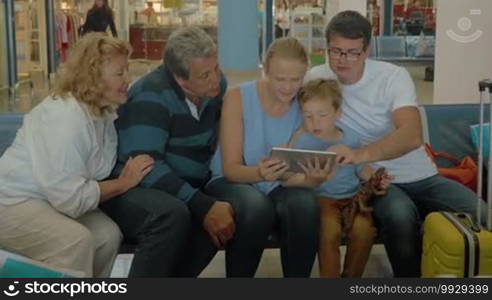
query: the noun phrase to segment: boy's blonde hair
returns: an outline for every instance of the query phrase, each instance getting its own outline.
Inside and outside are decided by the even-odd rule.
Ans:
[[[96,32],[89,33],[79,40],[75,46],[70,52],[68,59],[60,68],[57,74],[57,80],[53,91],[53,95],[63,98],[70,94],[78,101],[86,104],[93,115],[101,116],[113,109],[112,107],[102,107],[101,104],[106,87],[102,80],[102,66],[113,57],[120,55],[129,56],[131,51],[130,46],[125,42],[102,33]]]
[[[264,66],[267,73],[269,69],[269,64],[274,57],[279,58],[297,60],[307,66],[309,62],[307,53],[304,47],[296,38],[290,37],[284,37],[275,40],[268,48],[265,55],[264,62]]]
[[[308,82],[302,87],[299,93],[299,100],[301,105],[315,98],[330,102],[333,106],[336,111],[341,107],[342,101],[342,94],[340,86],[337,80],[329,79],[316,79]]]

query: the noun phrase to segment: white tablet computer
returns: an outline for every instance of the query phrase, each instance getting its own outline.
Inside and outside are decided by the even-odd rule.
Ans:
[[[307,160],[312,159],[313,163],[316,156],[321,163],[321,167],[325,167],[325,164],[328,163],[332,166],[334,165],[336,160],[337,154],[334,152],[297,149],[278,147],[272,147],[271,157],[280,159],[286,162],[290,166],[289,171],[303,173],[303,170],[298,164],[299,161],[305,165]]]

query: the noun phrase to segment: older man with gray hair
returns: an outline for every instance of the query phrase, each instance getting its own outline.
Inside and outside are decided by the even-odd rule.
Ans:
[[[184,27],[173,32],[167,42],[162,65],[138,80],[130,89],[127,103],[120,108],[116,127],[119,135],[118,162],[113,175],[118,175],[129,158],[145,153],[153,157],[155,161],[154,169],[142,181],[140,185],[102,207],[119,225],[126,239],[138,243],[129,277],[144,277],[197,276],[208,264],[218,249],[227,249],[226,267],[228,276],[254,276],[271,222],[270,216],[263,216],[255,206],[247,204],[247,200],[220,194],[228,199],[218,199],[214,192],[205,187],[210,178],[209,163],[216,147],[218,122],[220,118],[222,101],[227,85],[218,63],[217,48],[212,39],[202,30],[196,27]],[[227,182],[220,190],[232,190]]]

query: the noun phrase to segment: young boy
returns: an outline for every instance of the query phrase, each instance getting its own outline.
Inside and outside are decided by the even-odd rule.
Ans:
[[[347,228],[345,223],[344,213],[349,206],[354,205],[354,197],[362,187],[361,181],[369,181],[375,172],[369,165],[357,165],[337,166],[330,179],[316,189],[321,210],[320,244],[318,253],[320,273],[320,277],[361,277],[368,259],[376,232],[370,212],[358,210],[346,233],[348,239],[346,256],[342,273],[340,275],[340,256],[339,247],[341,243],[343,228]],[[336,124],[342,112],[341,107],[342,95],[337,81],[331,80],[318,79],[306,83],[300,91],[299,99],[304,118],[303,125],[293,136],[289,144],[291,148],[318,150],[326,150],[337,144],[343,144],[351,148],[359,148],[361,144],[356,134],[348,128]],[[381,177],[376,188],[378,193],[383,193],[388,188],[392,177],[385,173]]]

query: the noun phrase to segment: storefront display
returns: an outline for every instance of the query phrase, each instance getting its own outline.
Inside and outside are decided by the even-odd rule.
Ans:
[[[289,32],[289,36],[297,38],[304,46],[310,55],[312,65],[317,65],[324,62],[324,54],[326,50],[326,43],[324,35],[324,29],[326,25],[326,14],[324,8],[324,1],[292,1],[285,5],[284,1],[277,2],[277,10],[274,11],[276,23],[282,20],[278,17],[286,14],[290,18],[289,23],[290,27],[286,31],[285,25],[282,29],[285,31]],[[287,6],[288,12],[284,11]]]
[[[78,12],[72,8],[66,8],[62,9],[56,9],[55,14],[55,50],[60,58],[60,62],[64,62],[67,58],[69,49],[75,44],[79,37],[79,32],[82,25],[83,16]]]
[[[297,38],[304,46],[310,55],[312,64],[315,65],[322,63],[324,59],[324,54],[326,50],[326,43],[324,35],[324,31],[326,20],[320,8],[311,8],[309,9],[296,9],[292,15],[291,36]]]
[[[132,58],[146,59],[153,60],[158,60],[162,59],[162,55],[165,44],[169,36],[176,28],[175,26],[167,26],[163,25],[159,26],[153,26],[137,24],[133,24],[130,28],[130,43],[133,49]],[[217,26],[199,26],[204,30],[216,41],[217,37]]]
[[[367,16],[371,24],[372,28],[372,34],[375,36],[379,36],[381,31],[381,18],[382,10],[381,12],[382,6],[382,0],[368,0],[367,5]]]
[[[28,77],[31,72],[41,71],[45,71],[47,56],[46,50],[44,1],[40,0],[29,1],[27,0],[19,0],[14,3],[15,21],[16,46],[17,54],[17,67],[18,77]]]
[[[132,57],[141,59],[158,60],[162,59],[162,53],[167,39],[172,32],[177,28],[182,26],[193,25],[200,26],[217,41],[217,0],[154,0],[148,1],[134,0],[129,2],[130,15],[131,17],[129,40],[133,48]]]
[[[435,35],[436,18],[436,12],[432,1],[428,0],[427,1],[421,0],[414,0],[406,1],[401,0],[393,2],[393,35],[408,35],[413,36],[418,35],[422,32],[427,35]]]

